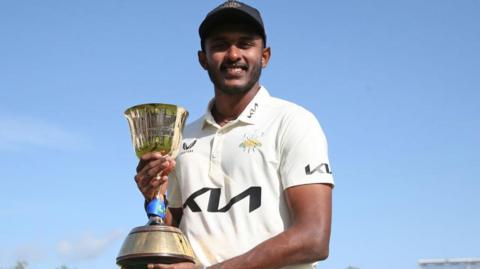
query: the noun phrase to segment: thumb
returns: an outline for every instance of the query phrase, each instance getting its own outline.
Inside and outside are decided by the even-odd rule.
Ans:
[[[170,269],[174,267],[168,266],[170,265],[158,264],[148,264],[147,267],[147,269]]]

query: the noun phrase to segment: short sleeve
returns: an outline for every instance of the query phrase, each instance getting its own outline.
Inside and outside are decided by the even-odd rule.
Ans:
[[[181,192],[178,181],[176,177],[175,171],[174,171],[169,174],[168,183],[167,196],[168,206],[172,208],[181,208],[182,206],[182,199]]]
[[[328,150],[327,141],[323,131],[318,121],[313,114],[301,107],[298,107],[288,112],[284,118],[281,129],[280,146],[280,174],[282,183],[284,189],[298,185],[318,183],[334,184],[332,173],[328,156]]]

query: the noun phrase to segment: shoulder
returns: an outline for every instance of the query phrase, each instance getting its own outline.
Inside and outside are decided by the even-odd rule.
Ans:
[[[270,101],[269,103],[271,116],[272,115],[277,118],[278,122],[277,136],[280,148],[291,147],[295,147],[299,146],[299,143],[308,143],[313,140],[321,144],[326,144],[326,138],[323,130],[316,116],[310,111],[304,107],[293,102],[275,97],[270,97]]]
[[[275,114],[282,118],[282,125],[286,125],[283,127],[287,127],[291,125],[306,124],[313,124],[317,125],[318,121],[314,114],[303,106],[297,104],[290,101],[275,97],[270,97],[270,107]]]

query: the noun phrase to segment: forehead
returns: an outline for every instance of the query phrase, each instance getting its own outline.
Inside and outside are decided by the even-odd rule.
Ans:
[[[223,24],[214,28],[209,34],[205,40],[226,39],[232,38],[253,39],[260,39],[262,38],[255,27],[251,25],[247,24]]]

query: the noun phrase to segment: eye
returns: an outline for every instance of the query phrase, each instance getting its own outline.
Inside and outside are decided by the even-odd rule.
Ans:
[[[255,46],[255,43],[251,40],[243,40],[238,42],[238,47],[243,49],[247,49]]]
[[[215,41],[210,44],[210,49],[213,50],[218,51],[222,50],[226,50],[228,48],[228,44],[225,42],[219,41]]]

